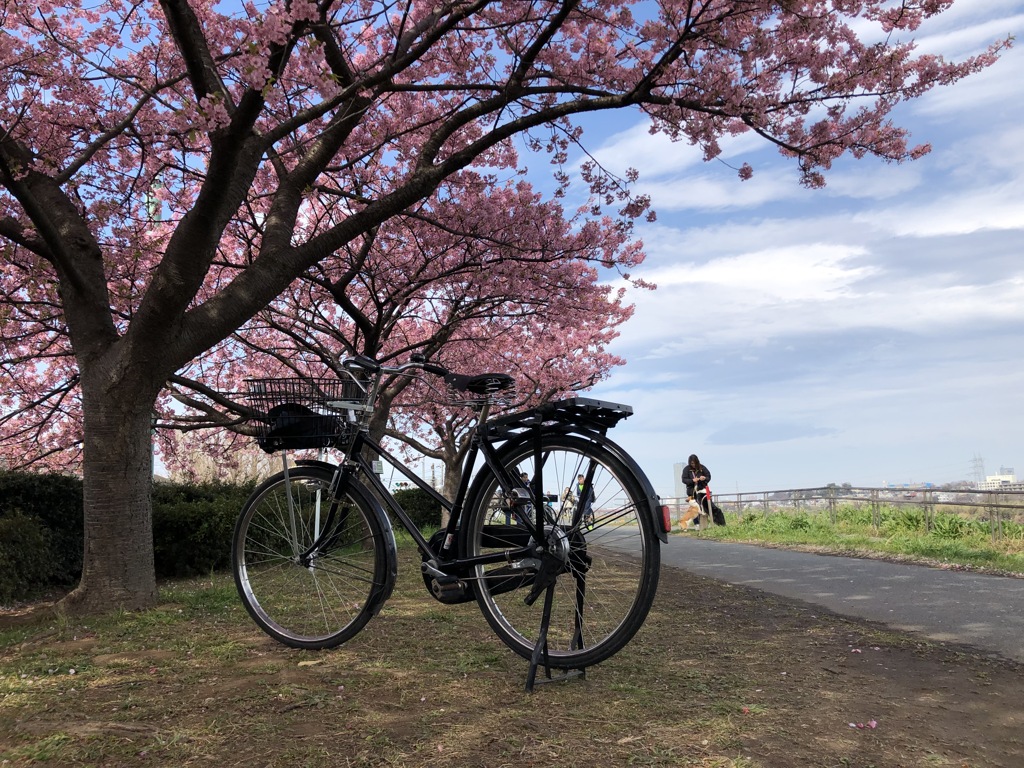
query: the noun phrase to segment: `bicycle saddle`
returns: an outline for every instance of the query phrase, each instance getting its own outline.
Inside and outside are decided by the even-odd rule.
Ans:
[[[484,396],[510,389],[514,386],[514,379],[507,374],[495,373],[489,373],[473,375],[464,375],[449,373],[444,377],[446,384],[456,390],[480,396]]]

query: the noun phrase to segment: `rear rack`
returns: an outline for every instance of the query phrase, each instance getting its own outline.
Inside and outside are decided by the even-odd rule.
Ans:
[[[586,398],[571,398],[543,404],[527,410],[502,416],[486,422],[486,433],[489,438],[502,440],[510,438],[523,431],[550,423],[557,423],[561,426],[572,426],[598,432],[603,435],[620,421],[633,414],[632,406]]]

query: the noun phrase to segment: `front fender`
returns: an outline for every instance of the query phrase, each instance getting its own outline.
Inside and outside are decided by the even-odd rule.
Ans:
[[[632,457],[622,447],[605,437],[603,441],[604,446],[613,452],[634,474],[640,483],[650,511],[658,537],[663,543],[667,543],[671,524],[667,511],[661,503],[659,495],[654,491],[653,487],[646,474]]]
[[[397,578],[397,545],[393,528],[390,519],[379,502],[364,485],[353,477],[349,481],[346,491],[371,510],[376,518],[381,530],[386,559],[384,566],[384,578],[380,583],[376,584],[368,599],[368,609],[373,616],[377,615],[392,592]],[[295,461],[298,466],[311,466],[334,472],[338,470],[337,465],[318,460],[300,459]]]

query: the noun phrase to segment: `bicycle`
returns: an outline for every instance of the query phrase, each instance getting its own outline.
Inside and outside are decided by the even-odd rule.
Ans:
[[[493,418],[490,409],[506,399],[515,382],[506,374],[460,375],[418,356],[391,368],[361,355],[344,360],[345,379],[250,379],[246,385],[256,418],[258,443],[266,452],[285,451],[283,470],[258,486],[242,508],[232,539],[232,569],[241,601],[256,624],[274,639],[293,648],[333,648],[354,636],[379,612],[392,591],[397,575],[397,547],[388,512],[407,529],[419,550],[424,584],[435,599],[451,604],[475,600],[495,633],[511,650],[530,661],[526,690],[532,690],[539,666],[575,675],[617,653],[641,627],[656,593],[660,564],[660,546],[671,526],[667,511],[634,460],[606,436],[606,431],[633,412],[628,406],[576,397]],[[476,418],[455,499],[446,499],[369,436],[367,427],[383,376],[422,371],[441,378],[459,403],[475,410]],[[391,466],[450,512],[449,523],[428,539],[386,488],[373,466],[373,457]],[[543,492],[546,482],[561,488],[582,473],[596,518],[592,529],[584,530],[582,505],[551,506]],[[341,464],[302,458],[289,467],[286,451],[329,447],[345,454]]]

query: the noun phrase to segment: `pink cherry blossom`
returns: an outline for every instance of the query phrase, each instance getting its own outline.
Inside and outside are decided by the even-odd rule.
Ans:
[[[88,546],[82,583],[64,606],[74,610],[146,607],[156,600],[151,541],[151,427],[172,415],[170,394],[214,407],[185,409],[201,420],[231,411],[226,392],[245,368],[236,361],[271,350],[275,336],[339,324],[343,314],[354,323],[354,347],[398,356],[405,337],[414,345],[430,337],[463,289],[507,286],[526,303],[568,287],[566,269],[586,285],[596,268],[629,270],[642,251],[628,242],[631,220],[653,216],[652,201],[632,193],[635,173],[619,178],[592,164],[581,175],[593,198],[580,212],[545,209],[566,191],[570,148],[585,141],[575,118],[601,110],[641,108],[656,131],[699,146],[708,160],[719,156],[721,137],[752,131],[794,160],[800,183],[821,186],[833,161],[845,152],[900,162],[923,154],[889,118],[896,105],[991,65],[1006,41],[959,63],[916,53],[908,36],[927,17],[947,9],[952,0],[803,0],[795,5],[767,0],[560,3],[456,2],[409,3],[402,14],[375,0],[282,0],[239,6],[206,0],[46,0],[8,0],[0,13],[0,428],[5,463],[30,460],[83,471]],[[513,138],[550,157],[554,191],[528,216],[523,201],[502,211],[485,205],[493,189],[511,195],[524,166]],[[402,271],[419,245],[437,259],[429,292],[410,296],[393,323],[381,323],[372,297]],[[518,268],[550,234],[566,261],[557,278],[538,267],[533,278]],[[509,305],[459,326],[478,335],[520,332]],[[583,345],[588,337],[548,325],[551,361],[569,340]],[[269,355],[285,369],[314,365],[328,350],[314,349],[311,356]],[[476,276],[449,265],[473,252],[481,264]],[[564,385],[524,372],[541,393]],[[448,254],[441,243],[453,235],[466,243]],[[457,200],[480,207],[460,219]],[[516,238],[529,245],[508,263]],[[429,222],[412,241],[411,220]],[[582,250],[570,257],[572,235],[579,235]],[[550,228],[560,219],[571,231]]]

